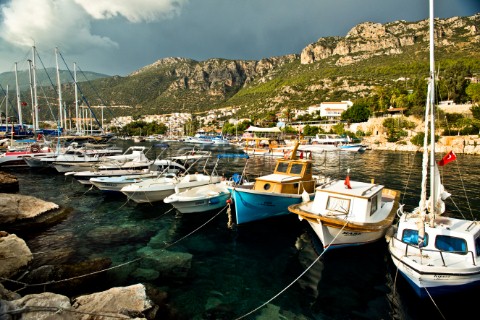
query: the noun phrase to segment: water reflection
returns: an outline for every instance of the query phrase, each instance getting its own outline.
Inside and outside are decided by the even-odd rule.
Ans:
[[[133,260],[149,251],[159,255],[162,249],[201,227],[201,229],[166,250],[189,262],[187,273],[166,278],[154,264],[132,264],[109,272],[100,287],[122,286],[140,282],[149,283],[169,293],[169,302],[185,318],[206,318],[231,319],[247,313],[266,302],[288,286],[323,252],[317,239],[307,223],[301,222],[293,215],[242,226],[232,230],[227,228],[228,218],[225,212],[215,216],[218,212],[179,215],[171,206],[162,203],[138,204],[127,202],[125,196],[107,196],[96,190],[90,190],[72,179],[60,175],[28,171],[19,172],[20,193],[31,195],[72,208],[72,212],[60,223],[42,231],[23,235],[32,251],[45,253],[35,260],[36,265],[73,263],[100,257],[108,258],[116,265]],[[384,240],[367,246],[328,252],[301,278],[266,307],[247,318],[253,319],[260,315],[271,318],[342,319],[394,319],[442,318],[436,307],[448,318],[458,318],[458,306],[473,305],[478,289],[467,295],[436,301],[437,307],[430,301],[418,301],[402,277],[396,274]],[[314,157],[316,173],[343,180],[349,167],[351,180],[373,181],[402,192],[402,198],[408,208],[418,205],[418,195],[421,176],[421,154],[380,151],[368,151],[361,155],[349,152],[320,154]],[[470,214],[470,208],[478,209],[480,189],[480,167],[476,156],[457,155],[457,160],[442,168],[443,181],[453,200],[447,202],[447,215]],[[258,172],[271,171],[274,163],[273,159],[251,158],[248,162],[249,170]],[[232,159],[218,170],[227,176],[243,170],[245,160]],[[231,147],[211,149],[214,154],[240,151]],[[192,146],[172,145],[169,154],[176,154],[178,149],[189,150]],[[209,170],[214,166],[211,160]]]

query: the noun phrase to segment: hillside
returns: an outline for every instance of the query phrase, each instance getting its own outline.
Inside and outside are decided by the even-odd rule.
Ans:
[[[183,58],[165,58],[142,68],[125,77],[105,77],[82,84],[82,91],[92,105],[106,104],[111,112],[106,116],[157,114],[176,112],[199,112],[216,108],[233,106],[241,108],[240,114],[260,117],[269,111],[278,111],[281,107],[304,108],[323,101],[352,100],[367,96],[379,88],[398,86],[398,79],[407,79],[403,85],[408,90],[416,80],[428,78],[428,20],[414,22],[398,21],[385,24],[366,22],[353,27],[345,37],[326,37],[306,46],[300,53],[254,61],[211,59],[201,62]],[[445,68],[460,63],[468,68],[473,75],[480,76],[480,14],[469,17],[456,17],[436,20],[436,63],[441,75]],[[65,83],[64,98],[68,106],[73,106],[73,85]]]

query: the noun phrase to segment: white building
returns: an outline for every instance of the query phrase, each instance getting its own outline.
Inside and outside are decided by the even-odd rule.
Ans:
[[[320,105],[320,116],[322,117],[326,117],[332,119],[336,119],[340,118],[341,114],[353,105],[354,104],[350,101],[343,101],[339,102],[322,102]]]

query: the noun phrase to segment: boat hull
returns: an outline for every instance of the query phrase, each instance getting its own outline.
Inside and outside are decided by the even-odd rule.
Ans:
[[[226,202],[230,197],[230,193],[224,193],[217,196],[203,199],[199,199],[188,201],[180,201],[170,202],[179,212],[184,213],[193,213],[204,212],[212,210],[216,210],[222,208],[226,206]]]
[[[232,199],[235,205],[236,221],[237,225],[279,216],[287,215],[291,213],[288,210],[288,206],[302,202],[302,194],[291,194],[269,193],[246,189],[238,188],[234,188],[232,191]],[[312,197],[313,193],[309,196]]]
[[[373,232],[359,232],[358,230],[347,227],[343,228],[339,225],[334,227],[325,225],[321,220],[317,222],[308,221],[310,225],[323,244],[324,249],[331,248],[339,248],[362,245],[374,242],[385,236],[386,229]]]
[[[456,270],[443,267],[432,268],[428,266],[418,268],[408,260],[410,259],[399,256],[391,250],[390,244],[389,247],[393,262],[402,275],[407,281],[419,297],[440,296],[456,293],[476,287],[480,286],[480,266],[473,268],[460,268]]]

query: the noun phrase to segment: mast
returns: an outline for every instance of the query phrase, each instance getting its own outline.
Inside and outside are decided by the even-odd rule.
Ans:
[[[58,47],[56,47],[55,50],[56,70],[57,79],[58,93],[59,116],[60,122],[60,127],[63,128],[64,128],[64,122],[62,97],[61,82],[59,69],[58,58]]]
[[[430,25],[429,29],[430,41],[430,79],[429,102],[431,110],[430,116],[431,120],[430,127],[431,125],[430,134],[431,149],[430,158],[430,198],[432,202],[431,207],[432,223],[435,216],[436,195],[435,178],[435,164],[436,166],[435,157],[435,96],[435,74],[434,51],[434,0],[430,0],[429,6],[430,10]]]
[[[76,69],[76,64],[74,61],[74,79],[75,97],[75,102],[76,120],[76,129],[78,135],[80,131],[79,115],[78,96],[77,84]]]
[[[33,84],[33,88],[34,102],[33,106],[34,122],[34,130],[37,131],[39,130],[39,124],[38,113],[39,115],[38,106],[37,90],[36,73],[36,66],[35,57],[36,49],[34,45],[32,48],[32,53],[33,57],[32,62]]]
[[[35,124],[34,106],[35,102],[34,97],[33,85],[32,64],[32,60],[28,59],[29,65],[29,82],[30,86],[31,104],[32,108],[31,112],[32,120],[32,125],[35,132],[34,122]]]
[[[17,106],[19,117],[18,121],[21,126],[23,123],[22,111],[21,106],[20,92],[19,88],[18,79],[17,68],[17,64],[15,61],[14,68],[15,76],[16,90]]]

